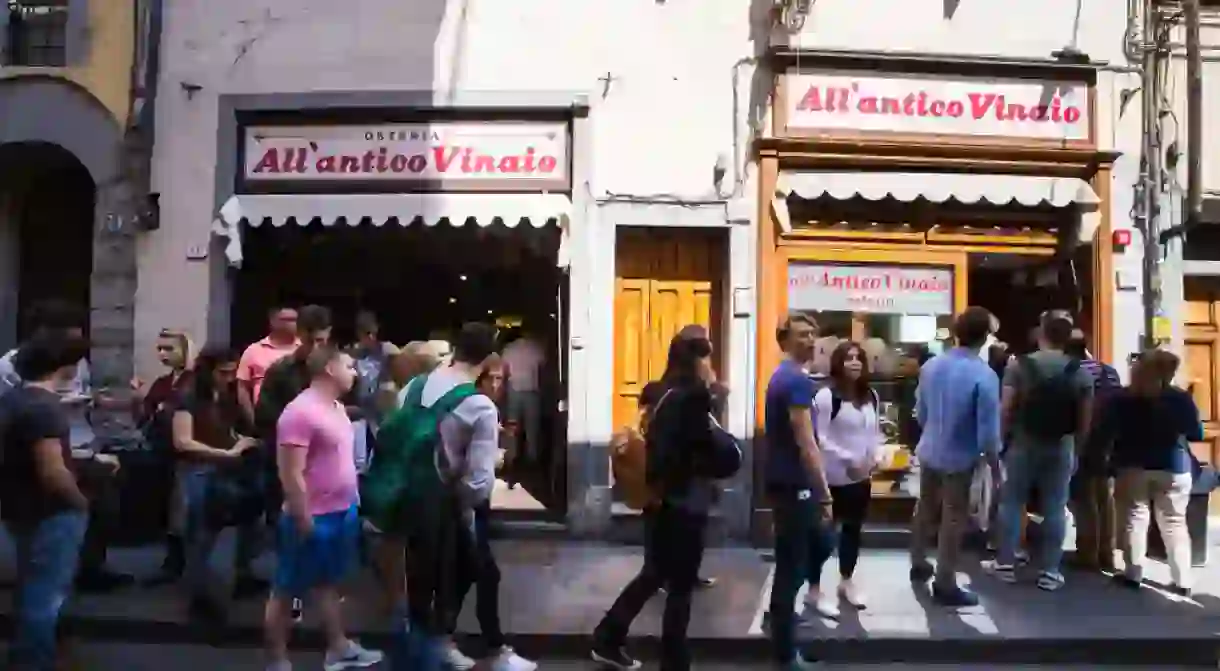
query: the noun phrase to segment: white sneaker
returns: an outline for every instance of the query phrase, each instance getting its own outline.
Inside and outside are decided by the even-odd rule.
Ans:
[[[864,610],[867,604],[863,594],[851,582],[840,584],[837,591],[840,602],[845,603],[857,610]]]
[[[824,597],[820,594],[815,595],[811,592],[806,599],[806,603],[808,607],[812,607],[815,612],[820,616],[827,619],[838,620],[840,616],[840,611],[836,603]]]
[[[444,647],[443,658],[444,664],[455,671],[469,671],[475,667],[477,662],[463,653],[453,641],[447,641]]]
[[[507,646],[503,646],[496,657],[491,662],[492,671],[535,671],[538,667],[537,663],[517,655],[511,647]]]
[[[338,651],[327,651],[324,662],[324,671],[342,671],[346,669],[371,667],[383,661],[384,655],[380,651],[365,649],[356,642],[349,640],[345,649]]]

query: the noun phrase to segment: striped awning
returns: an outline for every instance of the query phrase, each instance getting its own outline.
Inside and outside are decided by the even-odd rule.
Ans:
[[[254,227],[265,225],[279,227],[293,223],[302,226],[317,222],[324,226],[358,226],[363,224],[377,226],[393,223],[403,226],[418,224],[426,226],[448,225],[461,226],[471,222],[479,226],[501,225],[512,228],[523,224],[535,227],[557,225],[565,230],[571,209],[571,200],[567,195],[539,193],[518,194],[480,193],[474,194],[264,194],[231,196],[221,208],[213,226],[214,233],[228,239],[226,254],[231,264],[240,265],[242,258],[240,229],[242,225]]]
[[[1089,243],[1100,223],[1100,200],[1087,181],[1081,178],[980,173],[903,172],[888,171],[782,171],[778,180],[772,206],[783,231],[791,231],[788,203],[790,198],[809,200],[827,197],[839,200],[861,199],[876,201],[891,199],[900,202],[924,201],[934,203],[956,202],[966,205],[1017,206],[1066,208],[1077,205],[1079,220],[1078,233],[1080,242]]]
[[[840,200],[859,198],[873,201],[891,199],[901,202],[911,202],[922,199],[934,203],[954,201],[969,205],[979,204],[1065,207],[1076,204],[1095,205],[1100,201],[1088,183],[1079,178],[978,173],[827,171],[781,172],[777,190],[785,196],[791,195],[804,199],[815,199],[825,196]]]

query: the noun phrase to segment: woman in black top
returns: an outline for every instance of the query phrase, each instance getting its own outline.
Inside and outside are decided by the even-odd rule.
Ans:
[[[1091,452],[1110,446],[1110,466],[1116,473],[1115,497],[1126,570],[1119,580],[1125,585],[1138,588],[1143,579],[1150,511],[1155,514],[1168,556],[1174,592],[1188,596],[1191,589],[1190,541],[1185,518],[1192,486],[1193,462],[1188,442],[1204,439],[1197,407],[1189,393],[1171,385],[1180,363],[1177,355],[1158,349],[1144,352],[1132,372],[1131,384],[1107,402],[1102,419],[1090,440]]]
[[[653,404],[647,431],[647,482],[659,498],[659,506],[646,517],[645,562],[639,574],[628,584],[594,631],[593,660],[621,669],[637,668],[640,664],[625,653],[623,647],[630,626],[645,604],[664,586],[667,592],[662,629],[662,671],[687,671],[690,667],[690,654],[686,638],[692,595],[705,546],[704,533],[715,494],[715,483],[707,470],[714,447],[711,419],[714,407],[711,389],[710,342],[705,338],[691,338],[678,335],[671,342],[663,390]]]
[[[172,441],[181,461],[179,481],[187,501],[185,537],[187,551],[186,576],[191,595],[190,610],[192,615],[210,621],[222,619],[224,611],[208,589],[212,581],[207,567],[220,530],[208,517],[209,482],[218,468],[238,468],[245,452],[258,446],[258,440],[239,434],[242,417],[236,394],[236,371],[241,352],[225,348],[206,348],[196,360],[193,383],[175,402],[172,420]],[[244,592],[254,590],[254,581],[249,572],[257,529],[251,525],[239,530],[237,557],[238,581],[234,589]]]

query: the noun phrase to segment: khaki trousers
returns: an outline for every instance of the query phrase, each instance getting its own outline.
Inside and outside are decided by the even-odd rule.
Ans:
[[[1147,539],[1151,513],[1155,515],[1165,546],[1174,585],[1190,588],[1191,584],[1191,560],[1190,539],[1186,523],[1186,511],[1190,496],[1192,477],[1190,473],[1177,474],[1166,471],[1155,471],[1139,469],[1121,469],[1118,474],[1116,485],[1116,498],[1122,522],[1123,552],[1127,578],[1142,580],[1147,551]]]
[[[961,550],[961,542],[969,521],[970,488],[974,470],[957,473],[940,472],[921,466],[919,473],[920,491],[914,514],[910,553],[912,566],[926,566],[930,564],[927,557],[931,538],[937,536],[935,585],[943,589],[957,588],[956,576]]]

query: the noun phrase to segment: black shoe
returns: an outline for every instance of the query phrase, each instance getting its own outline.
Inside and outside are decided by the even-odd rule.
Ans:
[[[912,583],[926,583],[934,577],[934,568],[928,564],[919,564],[911,566],[909,573],[909,578]]]
[[[80,571],[76,578],[76,589],[81,592],[94,593],[109,592],[132,585],[135,581],[134,576],[110,571],[103,569],[94,569]]]
[[[945,589],[934,586],[932,592],[933,601],[940,605],[955,608],[976,606],[980,603],[977,595],[967,590],[957,587]]]
[[[641,667],[641,663],[627,654],[622,646],[614,646],[602,644],[595,644],[590,654],[591,659],[599,665],[621,671],[632,671]]]
[[[1168,591],[1173,594],[1186,598],[1192,598],[1192,592],[1191,588],[1178,585],[1173,585],[1168,588]]]
[[[269,582],[251,575],[240,575],[234,580],[233,591],[233,599],[244,599],[265,596],[269,589]]]
[[[226,609],[212,598],[198,596],[192,598],[188,606],[188,615],[194,621],[211,626],[223,625],[227,617]]]
[[[713,577],[699,577],[696,583],[696,587],[705,589],[713,587],[716,583],[717,579]]]
[[[1138,580],[1131,578],[1120,572],[1113,575],[1111,579],[1116,585],[1133,590],[1139,590],[1142,586],[1142,580]]]

